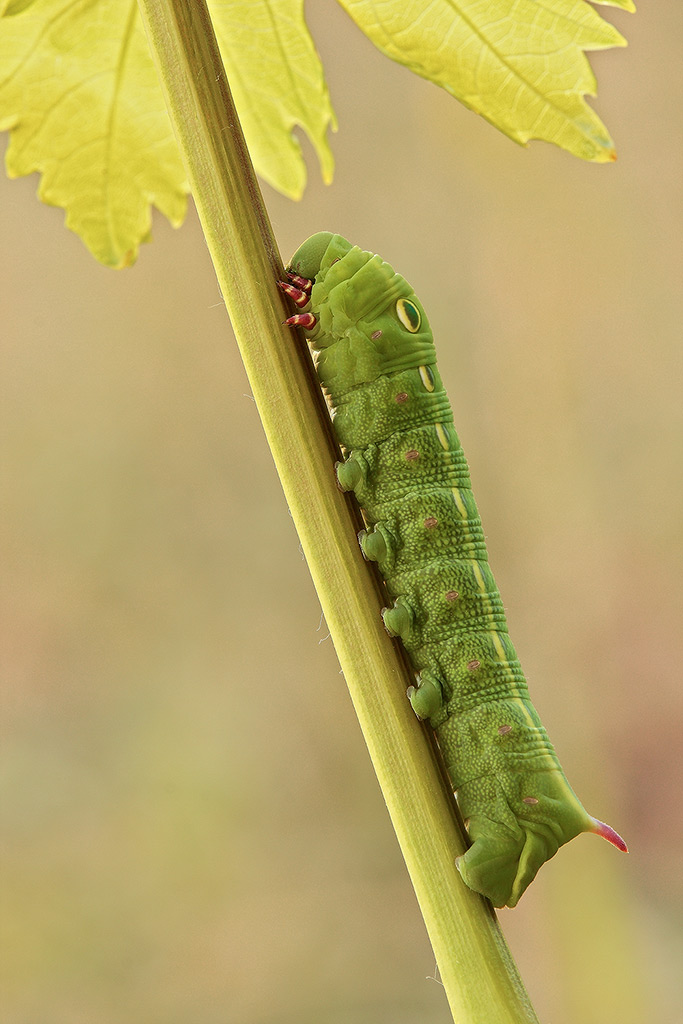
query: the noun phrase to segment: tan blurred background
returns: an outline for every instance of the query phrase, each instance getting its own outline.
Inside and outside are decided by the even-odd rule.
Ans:
[[[155,216],[154,238],[131,271],[113,272],[96,265],[56,210],[35,201],[36,177],[0,183],[3,461],[2,952],[3,1024],[445,1024],[450,1018],[423,926],[268,452],[193,211],[179,233]],[[681,739],[681,409],[681,13],[678,5],[606,14],[631,40],[629,49],[595,55],[600,111],[617,141],[617,165],[588,166],[547,145],[518,148],[443,93],[381,57],[334,3],[306,5],[340,120],[335,184],[323,188],[306,143],[311,184],[301,205],[264,191],[285,258],[312,231],[329,227],[382,254],[412,281],[429,313],[513,634],[537,703],[571,780],[593,813],[618,827],[632,848],[627,858],[590,836],[571,843],[540,875],[517,909],[499,915],[541,1019],[556,1024],[673,1024],[682,1020]]]

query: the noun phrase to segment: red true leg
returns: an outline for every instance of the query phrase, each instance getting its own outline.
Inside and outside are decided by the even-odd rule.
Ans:
[[[308,294],[310,294],[314,281],[288,271],[285,272],[290,282]]]
[[[311,329],[317,324],[317,318],[311,313],[304,313],[302,314],[296,314],[283,321],[283,324],[294,327],[303,327],[307,329]]]
[[[290,283],[279,281],[277,283],[279,288],[299,307],[307,305],[310,300],[310,296],[303,290]]]

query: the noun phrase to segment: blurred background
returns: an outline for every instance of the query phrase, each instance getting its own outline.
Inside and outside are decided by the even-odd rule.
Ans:
[[[56,210],[38,204],[34,177],[0,184],[2,247],[2,854],[3,1024],[447,1024],[450,1017],[425,931],[263,436],[194,211],[178,233],[155,215],[154,238],[132,270],[113,272],[96,264]],[[306,6],[338,117],[335,184],[324,188],[306,141],[310,186],[298,206],[263,187],[284,258],[313,231],[330,228],[381,254],[412,282],[428,311],[515,642],[535,700],[571,781],[592,813],[616,826],[630,844],[628,858],[592,837],[580,837],[543,869],[517,909],[498,915],[541,1020],[561,1024],[674,1024],[682,1019],[681,574],[682,477],[681,240],[681,12],[676,4],[608,14],[631,46],[592,56],[601,91],[596,107],[616,139],[618,163],[589,166],[546,144],[520,149],[442,92],[381,57],[335,4],[316,2]]]

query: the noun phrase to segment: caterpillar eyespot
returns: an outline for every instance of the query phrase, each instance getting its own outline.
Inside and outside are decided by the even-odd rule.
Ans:
[[[310,339],[319,376],[333,413],[333,427],[347,459],[336,471],[341,488],[354,490],[368,527],[359,536],[364,557],[378,563],[394,605],[383,610],[387,629],[400,637],[415,670],[417,683],[406,691],[416,716],[432,723],[472,845],[456,862],[463,881],[498,906],[515,906],[543,863],[562,845],[584,831],[598,834],[624,851],[627,845],[613,829],[587,813],[571,789],[527,691],[528,687],[507,630],[501,599],[488,563],[482,528],[472,493],[468,471],[439,373],[429,322],[411,286],[379,258],[352,245],[341,236],[324,231],[309,238],[292,257],[289,284],[308,298],[315,283],[307,314],[292,315],[287,323],[318,329]],[[348,346],[348,325],[353,324],[353,347]]]
[[[421,315],[419,310],[415,303],[408,299],[402,298],[396,302],[396,311],[400,321],[410,333],[415,333],[419,330],[421,323]]]

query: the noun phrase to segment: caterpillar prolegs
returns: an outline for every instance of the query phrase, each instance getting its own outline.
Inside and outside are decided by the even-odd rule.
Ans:
[[[451,408],[438,372],[432,334],[424,310],[410,285],[377,255],[362,250],[334,233],[313,234],[294,254],[283,289],[301,310],[286,322],[306,329],[319,377],[331,407],[335,432],[345,457],[336,471],[341,488],[354,491],[368,527],[358,536],[366,558],[377,562],[393,604],[382,613],[389,634],[400,637],[416,672],[416,684],[407,690],[414,712],[434,728],[472,844],[457,865],[466,885],[490,898],[494,906],[515,906],[543,863],[580,832],[596,832],[625,852],[626,845],[614,829],[587,814],[566,779],[550,740],[529,697],[527,685],[507,629],[502,603],[488,563],[481,523],[471,489],[467,464],[454,427]]]

